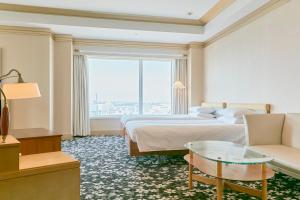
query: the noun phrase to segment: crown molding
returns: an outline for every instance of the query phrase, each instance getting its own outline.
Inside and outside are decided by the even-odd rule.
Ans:
[[[220,1],[216,4],[203,15],[199,20],[200,21],[204,24],[206,24],[213,19],[218,15],[224,10],[235,2],[237,0],[218,0]]]
[[[204,43],[202,42],[193,42],[188,44],[188,48],[203,48],[204,47]]]
[[[68,34],[53,34],[53,39],[58,42],[73,42],[73,36]]]
[[[114,40],[107,40],[87,39],[73,38],[73,36],[68,34],[58,34],[52,33],[50,29],[42,28],[23,27],[15,26],[1,26],[0,24],[0,33],[4,32],[5,33],[12,33],[28,35],[41,36],[47,36],[52,38],[53,40],[58,41],[68,41],[73,42],[74,45],[85,46],[115,46],[119,47],[121,46],[125,47],[148,48],[157,48],[176,49],[180,49],[185,50],[189,49],[187,44],[179,44],[163,43],[141,42],[122,41]]]
[[[83,17],[92,18],[105,19],[118,20],[123,20],[140,22],[163,23],[167,24],[190,25],[203,25],[203,23],[199,20],[188,19],[174,18],[165,17],[151,16],[138,15],[120,14],[107,13],[79,10],[68,9],[54,8],[34,6],[22,5],[14,4],[0,3],[0,10],[19,12],[33,13],[40,14],[56,15],[67,16]]]
[[[73,41],[73,45],[84,46],[113,46],[122,47],[149,48],[156,48],[175,49],[179,49],[186,50],[188,49],[188,45],[184,44],[178,44],[162,43],[142,42],[124,41],[108,40],[104,40],[86,39],[74,38]]]
[[[171,18],[152,17],[146,16],[124,15],[105,13],[93,12],[78,10],[63,9],[32,6],[25,6],[21,5],[0,3],[0,10],[12,11],[29,13],[57,15],[66,16],[87,17],[92,18],[122,20],[141,22],[166,23],[185,25],[204,25],[200,20],[191,20]],[[199,45],[199,46],[206,47],[229,34],[250,23],[258,18],[288,2],[290,0],[271,0],[268,3],[244,17],[225,29]],[[159,43],[137,42],[111,41],[105,40],[77,39],[72,43],[76,44],[87,45],[85,44],[94,45],[116,46],[121,44],[124,46],[135,46],[137,47],[146,46],[151,48],[155,48],[163,46],[166,48],[181,49],[186,49],[197,46],[193,43],[184,45],[180,44],[171,44]],[[11,26],[0,26],[0,33],[5,32],[21,34],[44,35],[50,36],[57,41],[69,41],[73,40],[72,36],[63,36],[59,34],[52,33],[50,29],[42,28],[35,28]],[[216,9],[213,8],[223,1],[221,8],[225,9],[236,0],[222,0],[205,14],[206,15],[211,12],[213,12],[209,15],[213,16],[217,12],[221,12],[220,8]]]
[[[0,25],[0,34],[2,32],[20,34],[43,36],[50,36],[51,38],[52,33],[50,29],[44,28],[38,28],[28,27],[12,26],[8,26]]]
[[[278,8],[290,1],[291,0],[271,0],[271,1],[267,3],[263,6],[244,17],[225,29],[214,36],[210,38],[204,43],[204,47],[206,47],[212,44],[226,36],[232,33],[249,24],[259,18],[265,15],[273,10]]]

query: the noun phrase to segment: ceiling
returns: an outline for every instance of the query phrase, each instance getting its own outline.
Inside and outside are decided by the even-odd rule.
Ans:
[[[152,0],[53,0],[49,1],[33,0],[0,0],[0,25],[4,25],[49,28],[53,33],[65,34],[69,34],[76,38],[135,41],[144,42],[156,42],[185,44],[193,42],[204,42],[251,14],[265,5],[270,4],[277,0],[164,0],[156,1],[155,5]]]
[[[137,15],[151,16],[160,17],[179,18],[186,19],[198,19],[202,16],[212,7],[220,0],[152,0],[47,0],[4,0],[0,0],[0,2],[5,3],[46,7],[68,9],[81,10],[99,12],[120,14]]]

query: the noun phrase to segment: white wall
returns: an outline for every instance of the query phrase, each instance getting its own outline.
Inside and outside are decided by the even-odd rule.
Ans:
[[[3,73],[7,73],[10,69],[14,68],[20,71],[22,74],[24,81],[31,82],[38,82],[42,97],[40,98],[21,100],[16,100],[10,101],[10,110],[11,120],[10,124],[11,128],[22,128],[41,127],[51,129],[52,120],[51,115],[51,111],[52,103],[50,94],[51,86],[51,78],[50,74],[52,70],[51,55],[51,37],[50,33],[48,34],[35,35],[23,33],[4,32],[0,32],[0,48],[2,48],[2,63]]]
[[[55,35],[54,46],[54,107],[53,111],[54,115],[54,131],[59,132],[65,135],[72,135],[72,90],[73,90],[72,86],[73,68],[73,52],[72,37],[65,35]]]
[[[121,128],[120,118],[118,117],[114,118],[99,118],[91,119],[90,121],[91,125],[91,129],[92,135],[111,134],[118,134]]]
[[[299,90],[300,86],[300,25],[299,21],[300,17],[300,0],[292,0],[262,17],[217,41],[205,48],[204,57],[205,63],[204,74],[204,95],[205,101],[227,102],[270,103],[272,104],[274,112],[300,112],[300,94]]]

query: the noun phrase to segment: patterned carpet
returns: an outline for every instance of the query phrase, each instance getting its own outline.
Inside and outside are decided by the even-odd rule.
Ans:
[[[215,199],[215,187],[194,182],[195,188],[190,192],[187,187],[187,173],[188,169],[187,164],[180,155],[171,157],[163,156],[152,156],[136,158],[128,156],[126,146],[123,138],[116,136],[108,136],[106,137],[91,137],[77,138],[63,142],[63,151],[72,155],[81,161],[81,199],[98,200],[104,200],[108,199],[119,200],[131,200],[135,199],[144,200],[148,199],[151,200],[157,199],[162,200],[178,200],[211,199]],[[269,181],[268,190],[269,194],[268,199],[285,200],[300,199],[300,180],[295,179],[277,172],[276,176]],[[225,190],[224,197],[229,200],[246,199],[257,199],[244,194]],[[253,187],[260,188],[259,182],[251,182],[246,185]]]

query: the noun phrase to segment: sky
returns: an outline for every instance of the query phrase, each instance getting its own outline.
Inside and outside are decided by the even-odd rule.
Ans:
[[[139,94],[139,61],[137,60],[106,59],[98,58],[88,58],[89,70],[89,92],[90,100],[95,100],[96,94],[98,94],[98,100],[103,101],[113,101],[134,102],[138,102]],[[149,103],[156,103],[158,102],[171,103],[171,61],[166,61],[144,60],[143,63],[143,94],[144,102]]]

